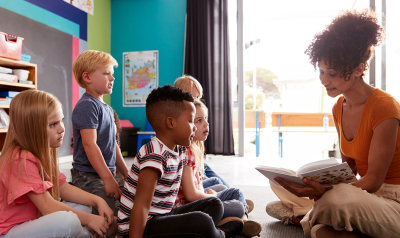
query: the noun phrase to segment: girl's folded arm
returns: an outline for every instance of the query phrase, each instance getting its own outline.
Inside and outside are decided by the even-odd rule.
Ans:
[[[98,208],[99,214],[99,215],[104,216],[106,217],[109,225],[113,222],[114,217],[114,213],[113,212],[103,198],[100,197],[87,192],[81,189],[71,185],[69,183],[65,182],[60,186],[60,197],[64,200],[70,202],[77,203],[90,206],[94,206]]]
[[[206,198],[214,195],[205,194],[205,193],[196,189],[194,183],[192,172],[192,167],[190,166],[184,166],[183,168],[181,185],[182,183],[183,194],[186,200],[190,202],[196,201],[200,199]]]
[[[84,212],[73,208],[59,201],[57,201],[51,196],[49,192],[45,191],[45,192],[41,194],[37,194],[33,192],[29,192],[27,195],[31,201],[32,201],[43,216],[45,216],[55,212],[62,211],[71,211],[77,215],[82,225],[89,227],[95,231],[100,235],[104,235],[109,227],[104,217],[102,217]]]

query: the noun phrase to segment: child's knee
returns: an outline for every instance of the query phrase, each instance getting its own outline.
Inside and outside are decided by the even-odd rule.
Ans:
[[[244,216],[245,212],[244,206],[243,205],[240,201],[236,200],[228,200],[230,201],[225,201],[223,202],[224,208],[224,213],[222,219],[228,217],[236,217],[241,218]]]
[[[81,232],[82,226],[80,221],[77,215],[74,213],[70,211],[69,212],[65,211],[60,211],[53,214],[57,216],[52,218],[52,222],[56,225],[61,233],[65,234],[65,237],[76,237],[75,233],[76,234],[78,234]]]

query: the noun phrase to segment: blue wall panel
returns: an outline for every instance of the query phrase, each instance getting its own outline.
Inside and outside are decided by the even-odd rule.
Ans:
[[[64,32],[73,36],[80,37],[80,28],[79,24],[74,23],[67,19],[33,4],[23,0],[0,0],[0,7],[1,7],[34,20],[41,23],[49,26]]]
[[[79,34],[79,38],[83,39],[83,40],[87,41],[87,13],[62,0],[24,0],[49,11],[60,16],[69,20],[79,25],[80,27]]]
[[[146,0],[113,0],[111,3],[111,55],[118,61],[119,66],[115,71],[116,80],[114,84],[114,89],[111,95],[111,105],[118,114],[120,119],[127,119],[131,121],[135,127],[140,127],[143,131],[146,124],[145,107],[123,107],[122,89],[123,85],[122,78],[122,52],[136,51],[159,50],[159,87],[168,84],[173,84],[176,78],[181,76],[183,71],[184,40],[186,7],[186,0],[176,0],[172,1],[158,0],[144,1]]]

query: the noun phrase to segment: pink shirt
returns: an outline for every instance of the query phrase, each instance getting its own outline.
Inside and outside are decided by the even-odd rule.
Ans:
[[[54,186],[50,181],[44,181],[44,188],[42,179],[40,175],[39,164],[37,160],[30,152],[22,151],[20,159],[18,153],[15,157],[10,175],[5,171],[1,171],[0,196],[0,234],[6,234],[11,228],[24,222],[37,219],[39,216],[39,211],[27,195],[29,192],[33,192],[37,194],[41,194],[49,190]],[[6,207],[4,203],[4,188],[8,175],[10,178],[10,188],[6,198]],[[25,156],[26,153],[26,167],[21,163],[20,173],[18,183],[16,184],[18,176],[18,160],[22,161]],[[62,185],[66,180],[66,176],[59,172],[59,185]],[[13,193],[15,184],[16,186],[14,195]]]
[[[193,177],[194,185],[197,190],[199,189],[199,186],[197,181],[196,172],[196,163],[194,155],[190,147],[186,147],[186,153],[188,161],[187,166],[191,166],[192,168],[192,173]],[[183,191],[182,184],[181,184],[177,195],[175,203],[173,208],[177,208],[182,206],[188,203],[183,194]]]

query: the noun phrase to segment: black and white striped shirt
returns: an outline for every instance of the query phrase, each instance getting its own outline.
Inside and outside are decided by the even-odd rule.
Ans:
[[[129,172],[122,192],[120,208],[118,214],[118,237],[122,237],[129,234],[129,227],[131,211],[134,204],[135,197],[138,178],[140,172],[143,168],[150,167],[159,170],[161,175],[157,182],[147,220],[151,219],[153,216],[170,212],[175,202],[178,191],[180,186],[183,167],[187,164],[186,151],[185,146],[179,147],[179,152],[175,152],[171,150],[166,146],[157,138],[154,136],[150,142],[142,146],[139,152],[136,156],[130,171]]]

